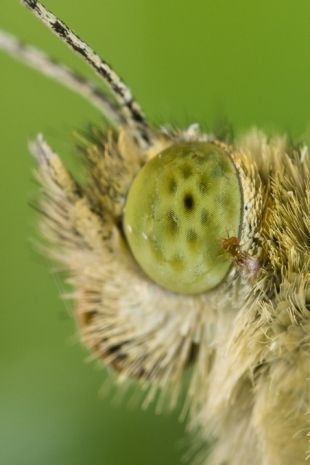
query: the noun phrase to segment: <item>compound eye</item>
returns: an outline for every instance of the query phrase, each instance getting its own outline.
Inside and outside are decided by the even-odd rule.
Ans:
[[[200,142],[187,142],[173,145],[149,161],[140,171],[132,184],[128,194],[124,217],[124,228],[128,243],[134,257],[144,271],[154,282],[171,291],[186,294],[195,294],[212,290],[223,281],[232,263],[232,257],[223,251],[222,242],[226,236],[239,236],[242,198],[238,174],[231,158],[225,150],[212,143]]]

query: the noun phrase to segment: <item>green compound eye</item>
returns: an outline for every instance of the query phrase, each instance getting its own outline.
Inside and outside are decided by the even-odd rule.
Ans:
[[[131,250],[137,262],[151,279],[166,289],[183,294],[194,294],[209,291],[222,282],[230,268],[233,258],[223,251],[222,240],[230,236],[238,236],[240,226],[242,197],[239,179],[236,169],[230,157],[223,149],[212,143],[202,142],[185,142],[173,145],[149,161],[141,170],[135,179],[129,191],[124,217],[124,229]]]

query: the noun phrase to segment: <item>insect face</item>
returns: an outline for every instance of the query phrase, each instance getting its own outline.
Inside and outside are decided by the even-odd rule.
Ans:
[[[152,401],[159,391],[170,394],[171,406],[175,405],[185,372],[191,363],[185,410],[190,413],[192,431],[198,427],[204,439],[217,438],[205,463],[215,465],[304,465],[309,457],[310,403],[310,292],[310,158],[308,146],[290,145],[285,137],[268,138],[263,132],[253,130],[228,144],[192,125],[186,131],[152,127],[127,86],[108,64],[59,19],[36,0],[23,0],[24,4],[50,29],[87,62],[110,89],[112,97],[90,81],[50,59],[43,53],[18,41],[7,33],[0,32],[0,46],[9,53],[61,82],[85,97],[107,117],[111,127],[88,138],[83,149],[88,180],[80,184],[68,171],[61,160],[40,134],[29,146],[37,162],[37,176],[41,184],[42,232],[48,255],[66,271],[73,291],[76,318],[82,340],[96,357],[119,372],[121,381],[135,377],[148,393],[146,404]],[[238,266],[244,273],[229,272],[232,264]]]

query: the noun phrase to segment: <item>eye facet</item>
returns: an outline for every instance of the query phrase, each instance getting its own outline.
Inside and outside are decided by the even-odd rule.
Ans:
[[[208,142],[185,142],[172,145],[152,159],[141,169],[130,188],[124,213],[124,229],[131,250],[136,260],[148,276],[159,285],[171,291],[186,294],[195,294],[211,290],[223,281],[232,263],[232,257],[222,249],[222,239],[228,236],[238,236],[241,220],[242,195],[238,174],[231,158],[223,148]]]

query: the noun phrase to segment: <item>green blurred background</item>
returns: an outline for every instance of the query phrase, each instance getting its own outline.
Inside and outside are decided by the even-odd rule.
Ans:
[[[71,306],[58,299],[63,285],[60,279],[55,277],[47,264],[35,251],[32,240],[36,235],[36,214],[29,205],[36,196],[36,187],[31,174],[34,164],[27,150],[27,140],[41,130],[70,166],[77,165],[72,147],[72,129],[85,127],[89,122],[101,124],[100,114],[76,95],[0,53],[0,103],[1,107],[0,136],[1,145],[0,166],[1,238],[0,263],[1,282],[0,347],[1,378],[0,387],[0,465],[178,465],[185,450],[184,425],[179,424],[176,411],[173,415],[156,416],[153,409],[143,412],[112,403],[112,395],[104,398],[99,391],[108,374],[93,363],[86,363],[87,354],[77,341],[74,324],[70,316]],[[150,119],[156,124],[168,122],[179,127],[197,121],[209,129],[216,120],[226,117],[238,132],[255,124],[269,131],[285,131],[298,138],[309,128],[310,84],[310,0],[253,0],[218,1],[202,0],[92,0],[78,2],[71,0],[46,0],[46,4],[68,23],[112,64],[131,86]],[[0,27],[38,46],[90,76],[91,72],[15,0],[1,0]]]

